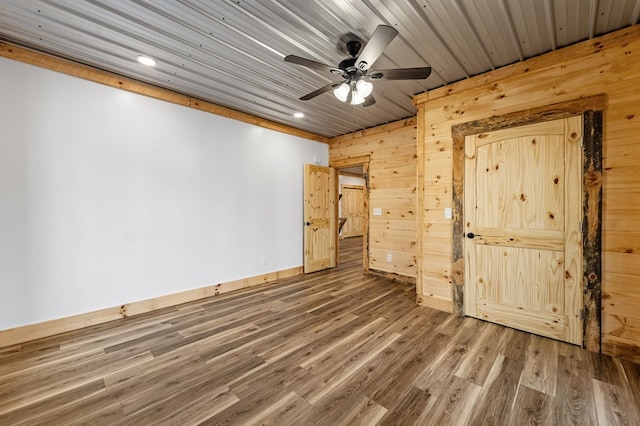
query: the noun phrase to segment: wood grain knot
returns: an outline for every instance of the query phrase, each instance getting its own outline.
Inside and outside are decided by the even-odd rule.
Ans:
[[[554,184],[558,184],[559,183],[559,179],[560,178],[556,177],[554,179]]]
[[[596,274],[593,272],[588,275],[588,277],[589,281],[593,282],[597,280],[598,278],[597,274]]]
[[[523,193],[521,193],[520,196],[520,200],[524,202],[527,199],[525,194]]]
[[[626,116],[626,119],[630,120],[634,118],[635,116],[634,114],[630,114]]]
[[[588,173],[585,177],[585,186],[589,188],[598,187],[600,186],[601,182],[601,177],[600,173],[596,172],[590,172],[592,173]]]

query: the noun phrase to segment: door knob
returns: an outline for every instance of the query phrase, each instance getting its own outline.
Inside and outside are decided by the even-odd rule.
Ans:
[[[309,226],[312,224],[309,222],[305,222],[305,226]]]
[[[478,237],[480,237],[480,235],[477,235],[471,232],[466,234],[467,238],[472,239],[473,239],[477,236]]]

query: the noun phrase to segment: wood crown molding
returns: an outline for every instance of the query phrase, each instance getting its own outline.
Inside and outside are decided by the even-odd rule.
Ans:
[[[405,127],[417,127],[417,117],[413,117],[407,118],[362,130],[338,136],[328,139],[328,143],[331,145],[347,141],[351,141],[370,136],[382,133],[386,133]]]
[[[515,76],[519,77],[523,75],[536,73],[558,65],[563,62],[589,56],[617,45],[623,45],[631,40],[640,38],[640,24],[637,24],[588,40],[571,45],[519,62],[460,81],[433,89],[417,95],[413,99],[414,104],[418,105],[441,98],[460,93],[470,89],[493,84]],[[331,139],[329,143],[333,143]]]
[[[325,137],[271,121],[187,95],[103,70],[32,50],[0,40],[0,57],[3,57],[83,79],[160,100],[210,113],[254,125],[294,136],[328,144],[330,140]]]

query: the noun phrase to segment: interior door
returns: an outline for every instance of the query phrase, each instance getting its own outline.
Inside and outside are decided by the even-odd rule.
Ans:
[[[366,211],[364,205],[364,187],[357,185],[342,185],[341,210],[341,217],[347,219],[342,229],[341,237],[345,237],[362,236],[364,232],[364,223]]]
[[[583,214],[582,199],[582,116],[466,136],[465,141],[464,204],[465,245],[465,314],[574,344],[582,344],[582,324],[579,317],[582,306],[582,245],[581,222]]]
[[[334,168],[305,164],[304,169],[304,272],[309,273],[337,266],[337,232],[336,225],[337,217],[336,190],[337,174]]]

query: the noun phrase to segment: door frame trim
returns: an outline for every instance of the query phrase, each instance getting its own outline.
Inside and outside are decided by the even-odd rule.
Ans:
[[[362,155],[364,156],[351,157],[340,159],[330,161],[330,166],[337,170],[338,174],[340,173],[340,169],[350,167],[362,165],[363,167],[363,176],[365,181],[364,190],[364,207],[366,216],[364,221],[363,240],[363,267],[364,273],[369,273],[369,223],[370,219],[369,210],[369,204],[370,188],[369,179],[370,157],[369,155]],[[336,200],[338,197],[338,184],[336,184]],[[336,218],[338,214],[337,207],[336,209]],[[337,233],[335,238],[338,238]]]
[[[583,220],[582,224],[583,238],[583,286],[584,304],[582,312],[583,328],[583,347],[593,352],[601,352],[601,238],[602,200],[602,148],[603,122],[602,112],[605,108],[606,100],[604,94],[581,98],[568,101],[468,122],[452,126],[453,150],[453,250],[452,258],[453,308],[454,315],[465,316],[464,303],[464,186],[465,136],[486,132],[566,118],[582,114],[583,120]]]

